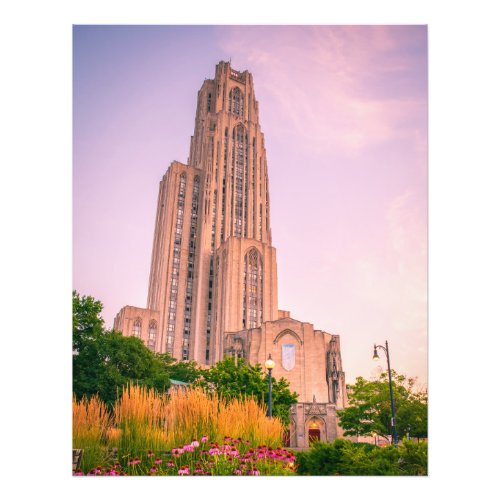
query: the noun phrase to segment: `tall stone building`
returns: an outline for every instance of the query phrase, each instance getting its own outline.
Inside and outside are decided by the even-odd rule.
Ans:
[[[236,71],[226,61],[216,65],[215,78],[205,80],[198,94],[194,134],[191,138],[188,164],[173,161],[160,183],[150,274],[147,308],[125,306],[115,318],[114,329],[139,337],[154,351],[171,353],[176,359],[197,361],[200,365],[211,365],[228,355],[263,364],[270,354],[275,361],[274,377],[287,377],[300,402],[293,409],[291,443],[303,447],[307,444],[308,423],[314,422],[321,439],[336,437],[335,408],[344,407],[346,396],[338,336],[314,329],[312,324],[291,319],[289,312],[278,310],[276,250],[272,245],[268,172],[264,136],[259,125],[259,106],[255,98],[252,74]]]

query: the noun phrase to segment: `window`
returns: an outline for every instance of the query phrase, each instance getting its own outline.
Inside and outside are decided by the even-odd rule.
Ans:
[[[157,325],[156,321],[152,320],[149,324],[148,346],[151,350],[154,350],[156,346],[157,329]]]
[[[263,284],[263,271],[262,260],[260,255],[254,247],[247,252],[244,259],[243,294],[243,328],[257,328],[262,322],[263,313],[262,308]]]
[[[140,338],[141,336],[141,331],[142,323],[140,318],[138,318],[134,321],[133,328],[133,332],[132,330],[133,336]]]
[[[245,129],[242,125],[238,125],[233,131],[233,168],[235,176],[234,184],[235,194],[234,221],[233,236],[242,237],[243,215],[243,196],[244,192],[243,187],[244,172],[246,161],[246,157],[245,153],[247,140],[247,135]]]
[[[229,112],[230,112],[238,116],[243,116],[244,106],[244,97],[242,93],[238,87],[234,87],[229,94]]]

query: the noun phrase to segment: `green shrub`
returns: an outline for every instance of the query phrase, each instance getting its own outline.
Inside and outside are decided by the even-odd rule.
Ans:
[[[427,475],[427,443],[415,443],[405,440],[398,446],[389,446],[382,448],[373,445],[362,443],[355,443],[342,439],[338,439],[331,443],[316,442],[309,452],[301,452],[297,454],[297,473],[301,475],[369,475],[373,476],[380,475]]]
[[[427,467],[428,457],[428,449],[427,442],[422,442],[418,443],[405,439],[404,439],[398,449],[400,456],[400,465],[405,472],[405,475],[419,475],[417,476],[427,475],[428,471]]]

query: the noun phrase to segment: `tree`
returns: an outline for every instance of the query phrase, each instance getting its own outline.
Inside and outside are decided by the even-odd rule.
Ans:
[[[263,373],[261,365],[252,366],[240,359],[236,366],[233,358],[227,358],[206,370],[199,369],[195,361],[178,362],[169,354],[152,353],[137,337],[125,337],[119,332],[105,330],[104,322],[101,316],[102,303],[90,296],[81,296],[74,290],[73,298],[73,389],[77,398],[98,394],[105,403],[111,404],[115,401],[123,386],[130,382],[151,387],[163,392],[169,388],[171,379],[199,385],[212,390],[229,399],[244,396],[252,396],[263,404],[267,404],[268,390],[267,374]],[[282,378],[277,381],[272,377],[273,414],[288,425],[290,405],[297,402],[298,395],[289,391],[289,382]]]
[[[260,364],[251,365],[244,360],[240,359],[236,363],[233,357],[227,357],[207,370],[203,370],[203,379],[199,381],[199,385],[211,390],[215,390],[218,394],[230,399],[245,396],[253,397],[262,404],[266,404],[268,399],[268,375],[264,373]],[[272,385],[273,415],[281,419],[286,426],[289,422],[289,412],[290,406],[298,401],[298,394],[290,391],[288,381],[283,378],[277,381],[273,376]]]
[[[167,372],[168,372],[171,379],[189,383],[196,382],[202,376],[202,372],[195,361],[185,361],[179,362],[168,353],[157,353],[156,356],[164,365]]]
[[[131,382],[157,389],[162,392],[166,391],[170,385],[169,373],[164,362],[148,349],[140,339],[133,337],[125,337],[119,332],[105,330],[103,320],[100,315],[102,311],[102,303],[89,296],[81,296],[74,290],[73,295],[73,391],[78,399],[85,395],[89,397],[94,394],[98,394],[105,403],[110,404],[116,400],[117,395],[123,386]]]
[[[349,402],[347,408],[338,411],[339,423],[347,436],[380,434],[385,435],[390,434],[391,424],[391,408],[388,378],[388,372],[381,374],[378,380],[370,381],[358,376],[354,385],[348,386],[349,392]],[[397,434],[401,437],[407,434],[417,438],[427,437],[427,395],[425,391],[416,391],[415,386],[416,379],[407,378],[392,371],[393,390],[395,405]]]

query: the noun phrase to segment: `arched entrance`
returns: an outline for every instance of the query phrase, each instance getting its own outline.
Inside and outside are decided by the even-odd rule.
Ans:
[[[309,445],[313,444],[316,441],[322,441],[322,428],[324,431],[324,426],[322,421],[317,418],[311,418],[308,423],[308,439]]]

